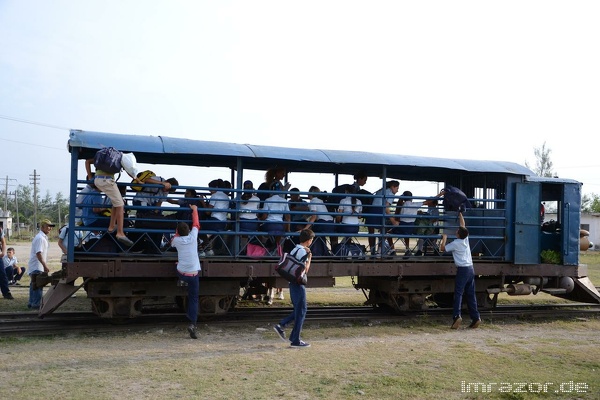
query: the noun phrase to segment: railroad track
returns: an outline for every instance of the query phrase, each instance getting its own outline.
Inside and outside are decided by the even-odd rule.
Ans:
[[[183,313],[168,312],[144,314],[138,318],[121,321],[104,320],[89,312],[63,312],[51,314],[42,319],[31,313],[0,313],[0,336],[38,336],[143,331],[165,328],[188,323]],[[421,311],[413,311],[400,314],[392,314],[379,308],[366,307],[310,307],[307,316],[307,322],[338,323],[342,322],[361,323],[391,323],[426,317],[435,320],[439,320],[441,324],[445,324],[452,313],[451,309],[433,308]],[[580,304],[549,304],[545,305],[501,305],[492,310],[481,310],[483,320],[494,321],[511,318],[529,319],[540,318],[571,318],[575,317],[588,318],[600,316],[600,305]],[[199,317],[199,324],[226,325],[273,324],[291,312],[292,308],[241,308],[221,316]]]

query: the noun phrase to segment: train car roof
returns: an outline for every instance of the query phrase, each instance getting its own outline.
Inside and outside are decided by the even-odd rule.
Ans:
[[[576,184],[581,184],[581,182],[571,179],[566,178],[550,177],[530,176],[525,180],[532,182],[544,183],[559,184],[571,183]]]
[[[223,167],[236,168],[239,159],[245,169],[264,170],[279,165],[284,166],[291,172],[340,173],[352,175],[358,171],[364,171],[370,176],[381,176],[382,165],[386,167],[386,176],[390,178],[421,180],[424,176],[433,176],[440,180],[458,171],[484,173],[494,173],[527,176],[536,175],[524,166],[512,162],[440,158],[356,151],[293,148],[197,140],[158,136],[129,135],[76,130],[71,130],[68,146],[70,152],[77,147],[79,159],[91,158],[99,148],[110,146],[114,147],[124,152],[133,152],[140,163],[176,165]],[[172,161],[175,155],[178,162]]]

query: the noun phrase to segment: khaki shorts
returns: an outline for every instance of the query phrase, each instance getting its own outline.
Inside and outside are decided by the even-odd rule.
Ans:
[[[113,207],[120,207],[124,206],[124,202],[122,196],[116,183],[114,178],[102,177],[95,177],[94,182],[95,186],[107,195],[111,201]]]

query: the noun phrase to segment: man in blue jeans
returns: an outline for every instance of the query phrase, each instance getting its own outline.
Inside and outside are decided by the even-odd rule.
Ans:
[[[291,314],[281,320],[282,321],[273,328],[283,341],[287,341],[284,329],[285,326],[293,321],[294,327],[290,335],[289,340],[291,347],[298,348],[303,348],[310,347],[310,344],[305,342],[300,339],[303,323],[305,319],[307,310],[306,291],[305,286],[294,282],[289,283],[290,296],[293,306],[293,310]],[[315,235],[313,231],[309,229],[303,229],[300,233],[299,238],[300,242],[295,249],[294,255],[297,260],[305,263],[305,274],[309,271],[312,255],[309,248],[313,240]]]
[[[441,252],[451,252],[453,256],[457,269],[455,286],[452,329],[458,329],[462,321],[461,312],[463,293],[466,297],[469,314],[471,318],[471,323],[468,328],[477,328],[481,322],[480,315],[477,308],[477,302],[475,292],[474,272],[468,235],[469,235],[462,213],[458,215],[460,225],[456,232],[457,238],[450,243],[446,245],[447,238],[447,234],[442,234],[442,240],[440,246]]]

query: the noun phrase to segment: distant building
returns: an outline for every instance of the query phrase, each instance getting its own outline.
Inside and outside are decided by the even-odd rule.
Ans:
[[[5,211],[0,208],[0,226],[4,231],[5,236],[9,239],[12,234],[12,219],[11,212],[7,210],[8,211]]]

